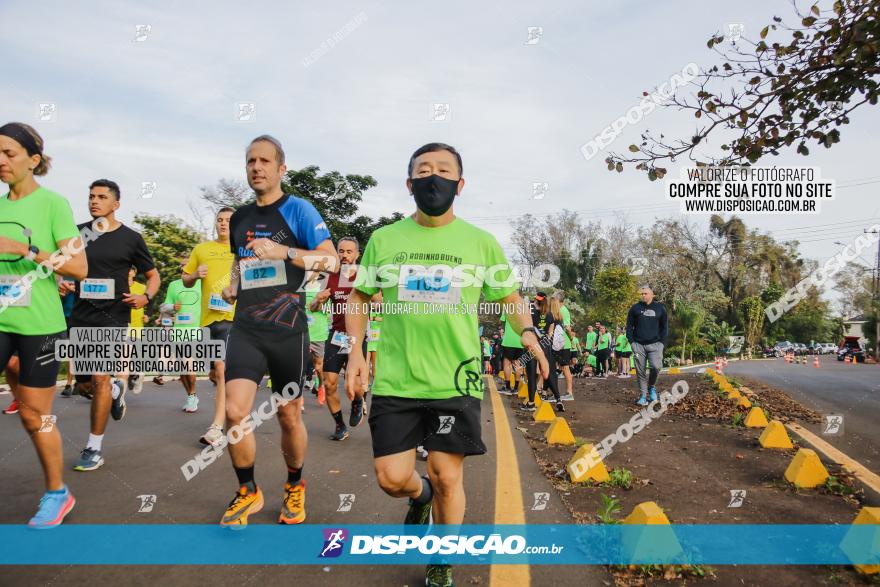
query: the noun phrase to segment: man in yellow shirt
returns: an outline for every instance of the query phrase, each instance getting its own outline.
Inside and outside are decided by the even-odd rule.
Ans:
[[[145,315],[144,308],[135,308],[133,307],[130,312],[130,320],[129,327],[136,332],[136,336],[140,336],[141,331],[147,320],[147,316]],[[146,285],[134,280],[138,270],[134,267],[129,270],[129,285],[130,293],[134,295],[144,295],[146,291]],[[137,395],[142,391],[143,385],[144,374],[137,373],[133,373],[127,376],[128,389]]]
[[[130,328],[138,330],[138,335],[146,322],[146,317],[144,312],[144,308],[131,308]],[[131,294],[136,295],[144,295],[146,291],[146,285],[134,280],[136,273],[136,269],[132,268],[129,272],[129,286]]]
[[[224,341],[228,345],[228,336],[232,326],[235,306],[224,301],[221,294],[224,288],[229,286],[232,265],[234,256],[230,249],[229,238],[229,221],[235,209],[226,206],[218,211],[215,222],[216,239],[198,244],[193,249],[186,264],[183,268],[182,281],[186,287],[192,287],[201,279],[201,312],[200,327],[209,327],[211,339]],[[226,414],[225,409],[225,361],[215,361],[214,368],[216,380],[215,408],[213,420],[208,430],[200,439],[203,444],[218,445],[222,437]]]

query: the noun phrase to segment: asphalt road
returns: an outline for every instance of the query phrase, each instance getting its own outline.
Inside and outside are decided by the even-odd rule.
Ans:
[[[210,422],[214,391],[209,382],[197,383],[202,407],[196,415],[181,412],[185,392],[177,381],[161,387],[148,383],[140,396],[128,395],[129,411],[123,422],[110,421],[104,442],[105,465],[98,471],[83,473],[70,470],[87,439],[89,402],[82,398],[56,399],[54,409],[64,441],[65,480],[79,501],[65,524],[129,524],[133,523],[210,524],[218,521],[237,487],[232,467],[225,456],[187,482],[179,468],[203,448],[197,440]],[[166,587],[182,585],[299,585],[348,586],[355,584],[386,585],[424,585],[424,566],[223,566],[113,566],[113,552],[106,552],[106,566],[11,566],[0,569],[0,585],[162,585]],[[329,440],[333,418],[311,396],[306,399],[305,421],[309,432],[309,450],[305,465],[307,523],[314,524],[401,523],[406,510],[406,501],[391,499],[377,487],[373,470],[369,428],[365,420],[342,444]],[[34,512],[42,490],[42,475],[31,445],[16,416],[0,416],[0,468],[4,473],[0,491],[0,524],[24,524]],[[465,524],[493,523],[496,513],[496,484],[510,482],[496,474],[496,420],[488,392],[483,404],[483,439],[489,450],[487,455],[466,459],[465,484],[468,502]],[[515,429],[513,417],[508,418],[520,474],[526,524],[568,524],[573,520],[543,476],[525,440]],[[251,518],[250,524],[275,524],[286,472],[279,450],[279,429],[273,420],[257,428],[256,478],[266,494],[266,507]],[[601,567],[532,567],[529,581],[518,584],[566,586],[600,584],[609,577]],[[456,566],[456,584],[501,585],[501,580],[491,581],[489,566]],[[551,501],[545,510],[532,511],[533,492],[548,492]],[[139,514],[142,494],[157,496],[153,512]],[[339,513],[340,494],[355,494],[352,510]],[[257,402],[268,400],[268,391],[260,391]],[[5,407],[11,396],[2,393],[0,401]],[[69,548],[89,548],[88,544],[71,544]],[[346,419],[349,402],[343,400]]]
[[[730,362],[724,373],[752,378],[786,391],[792,398],[824,415],[843,415],[843,431],[841,435],[824,435],[822,424],[803,424],[810,430],[821,435],[827,441],[874,472],[880,474],[880,426],[877,421],[880,414],[880,366],[860,363],[855,365],[838,362],[833,355],[820,356],[820,368],[813,368],[811,356],[808,365],[788,364],[784,359]]]

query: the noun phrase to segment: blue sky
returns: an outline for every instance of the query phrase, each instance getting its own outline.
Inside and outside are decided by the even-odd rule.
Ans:
[[[704,68],[717,62],[704,43],[712,33],[725,31],[728,23],[741,23],[752,38],[774,14],[795,20],[789,2],[508,2],[383,3],[335,2],[331,4],[158,2],[122,5],[114,2],[69,3],[4,1],[0,7],[4,84],[0,99],[4,119],[33,123],[44,136],[55,166],[43,184],[70,198],[78,221],[87,219],[87,185],[98,176],[116,179],[123,187],[123,222],[142,212],[189,216],[185,201],[197,199],[200,187],[224,178],[244,179],[244,148],[252,137],[268,132],[283,141],[291,168],[314,163],[323,169],[374,175],[380,185],[365,196],[363,211],[373,216],[414,209],[403,184],[408,156],[422,143],[444,140],[463,153],[466,185],[456,213],[493,232],[510,252],[510,219],[525,213],[549,214],[566,208],[581,211],[586,218],[612,221],[616,211],[638,226],[677,212],[664,198],[661,182],[649,183],[638,172],[608,173],[600,156],[585,161],[578,148],[637,102],[640,95],[693,61]],[[842,142],[832,150],[814,148],[809,158],[786,154],[760,164],[816,166],[840,185],[865,183],[839,189],[837,201],[825,203],[820,216],[747,216],[746,221],[781,238],[799,238],[803,255],[823,261],[837,252],[834,240],[848,241],[878,219],[880,174],[872,165],[880,121],[877,108],[865,107],[842,132]],[[660,109],[619,136],[611,148],[622,151],[646,128],[684,137],[695,128],[691,116]],[[236,121],[236,103],[255,103],[255,121]],[[38,122],[38,103],[55,103],[57,121]],[[328,52],[320,52],[321,44],[352,21],[357,22]],[[433,103],[449,103],[448,121],[430,120]],[[155,181],[159,187],[153,199],[139,198],[142,181]],[[532,199],[533,182],[549,182],[550,192],[543,200]],[[544,28],[538,44],[525,44],[529,25]],[[135,25],[151,25],[145,41],[135,43]],[[316,51],[320,54],[312,64],[302,62]]]

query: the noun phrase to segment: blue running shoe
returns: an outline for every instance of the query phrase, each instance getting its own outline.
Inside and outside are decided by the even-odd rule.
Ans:
[[[657,395],[656,388],[652,386],[649,390],[649,400],[652,402],[657,400]]]
[[[647,406],[648,402],[645,396],[643,395],[636,401],[637,405],[642,406]]]
[[[31,528],[44,529],[56,527],[60,525],[66,516],[73,508],[77,502],[65,484],[63,490],[55,492],[46,492],[41,499],[37,513],[30,520],[28,524]]]

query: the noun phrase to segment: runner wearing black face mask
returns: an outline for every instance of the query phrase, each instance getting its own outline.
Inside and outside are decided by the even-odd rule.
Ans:
[[[360,341],[366,335],[369,301],[382,290],[384,305],[402,310],[385,313],[378,348],[369,419],[376,476],[380,487],[390,496],[410,499],[405,524],[462,525],[465,516],[464,457],[486,453],[481,436],[483,381],[480,371],[481,353],[477,313],[454,311],[483,299],[510,307],[508,318],[520,341],[549,378],[540,344],[519,293],[517,280],[496,238],[455,216],[453,204],[457,192],[465,186],[460,155],[450,145],[431,143],[416,150],[408,161],[406,185],[413,195],[418,209],[413,215],[374,231],[365,249],[346,313],[346,332]],[[346,378],[346,393],[351,400],[368,384],[368,369],[361,346],[354,344],[349,354]],[[428,564],[425,584],[434,587],[453,585],[452,568],[441,559]],[[419,445],[428,451],[428,476],[421,479],[414,466]],[[459,268],[485,277],[465,280],[453,276]],[[385,279],[386,268],[395,276]]]
[[[452,205],[457,192],[459,181],[445,178],[436,174],[422,177],[411,178],[413,196],[419,209],[429,216],[440,216],[446,213]]]

